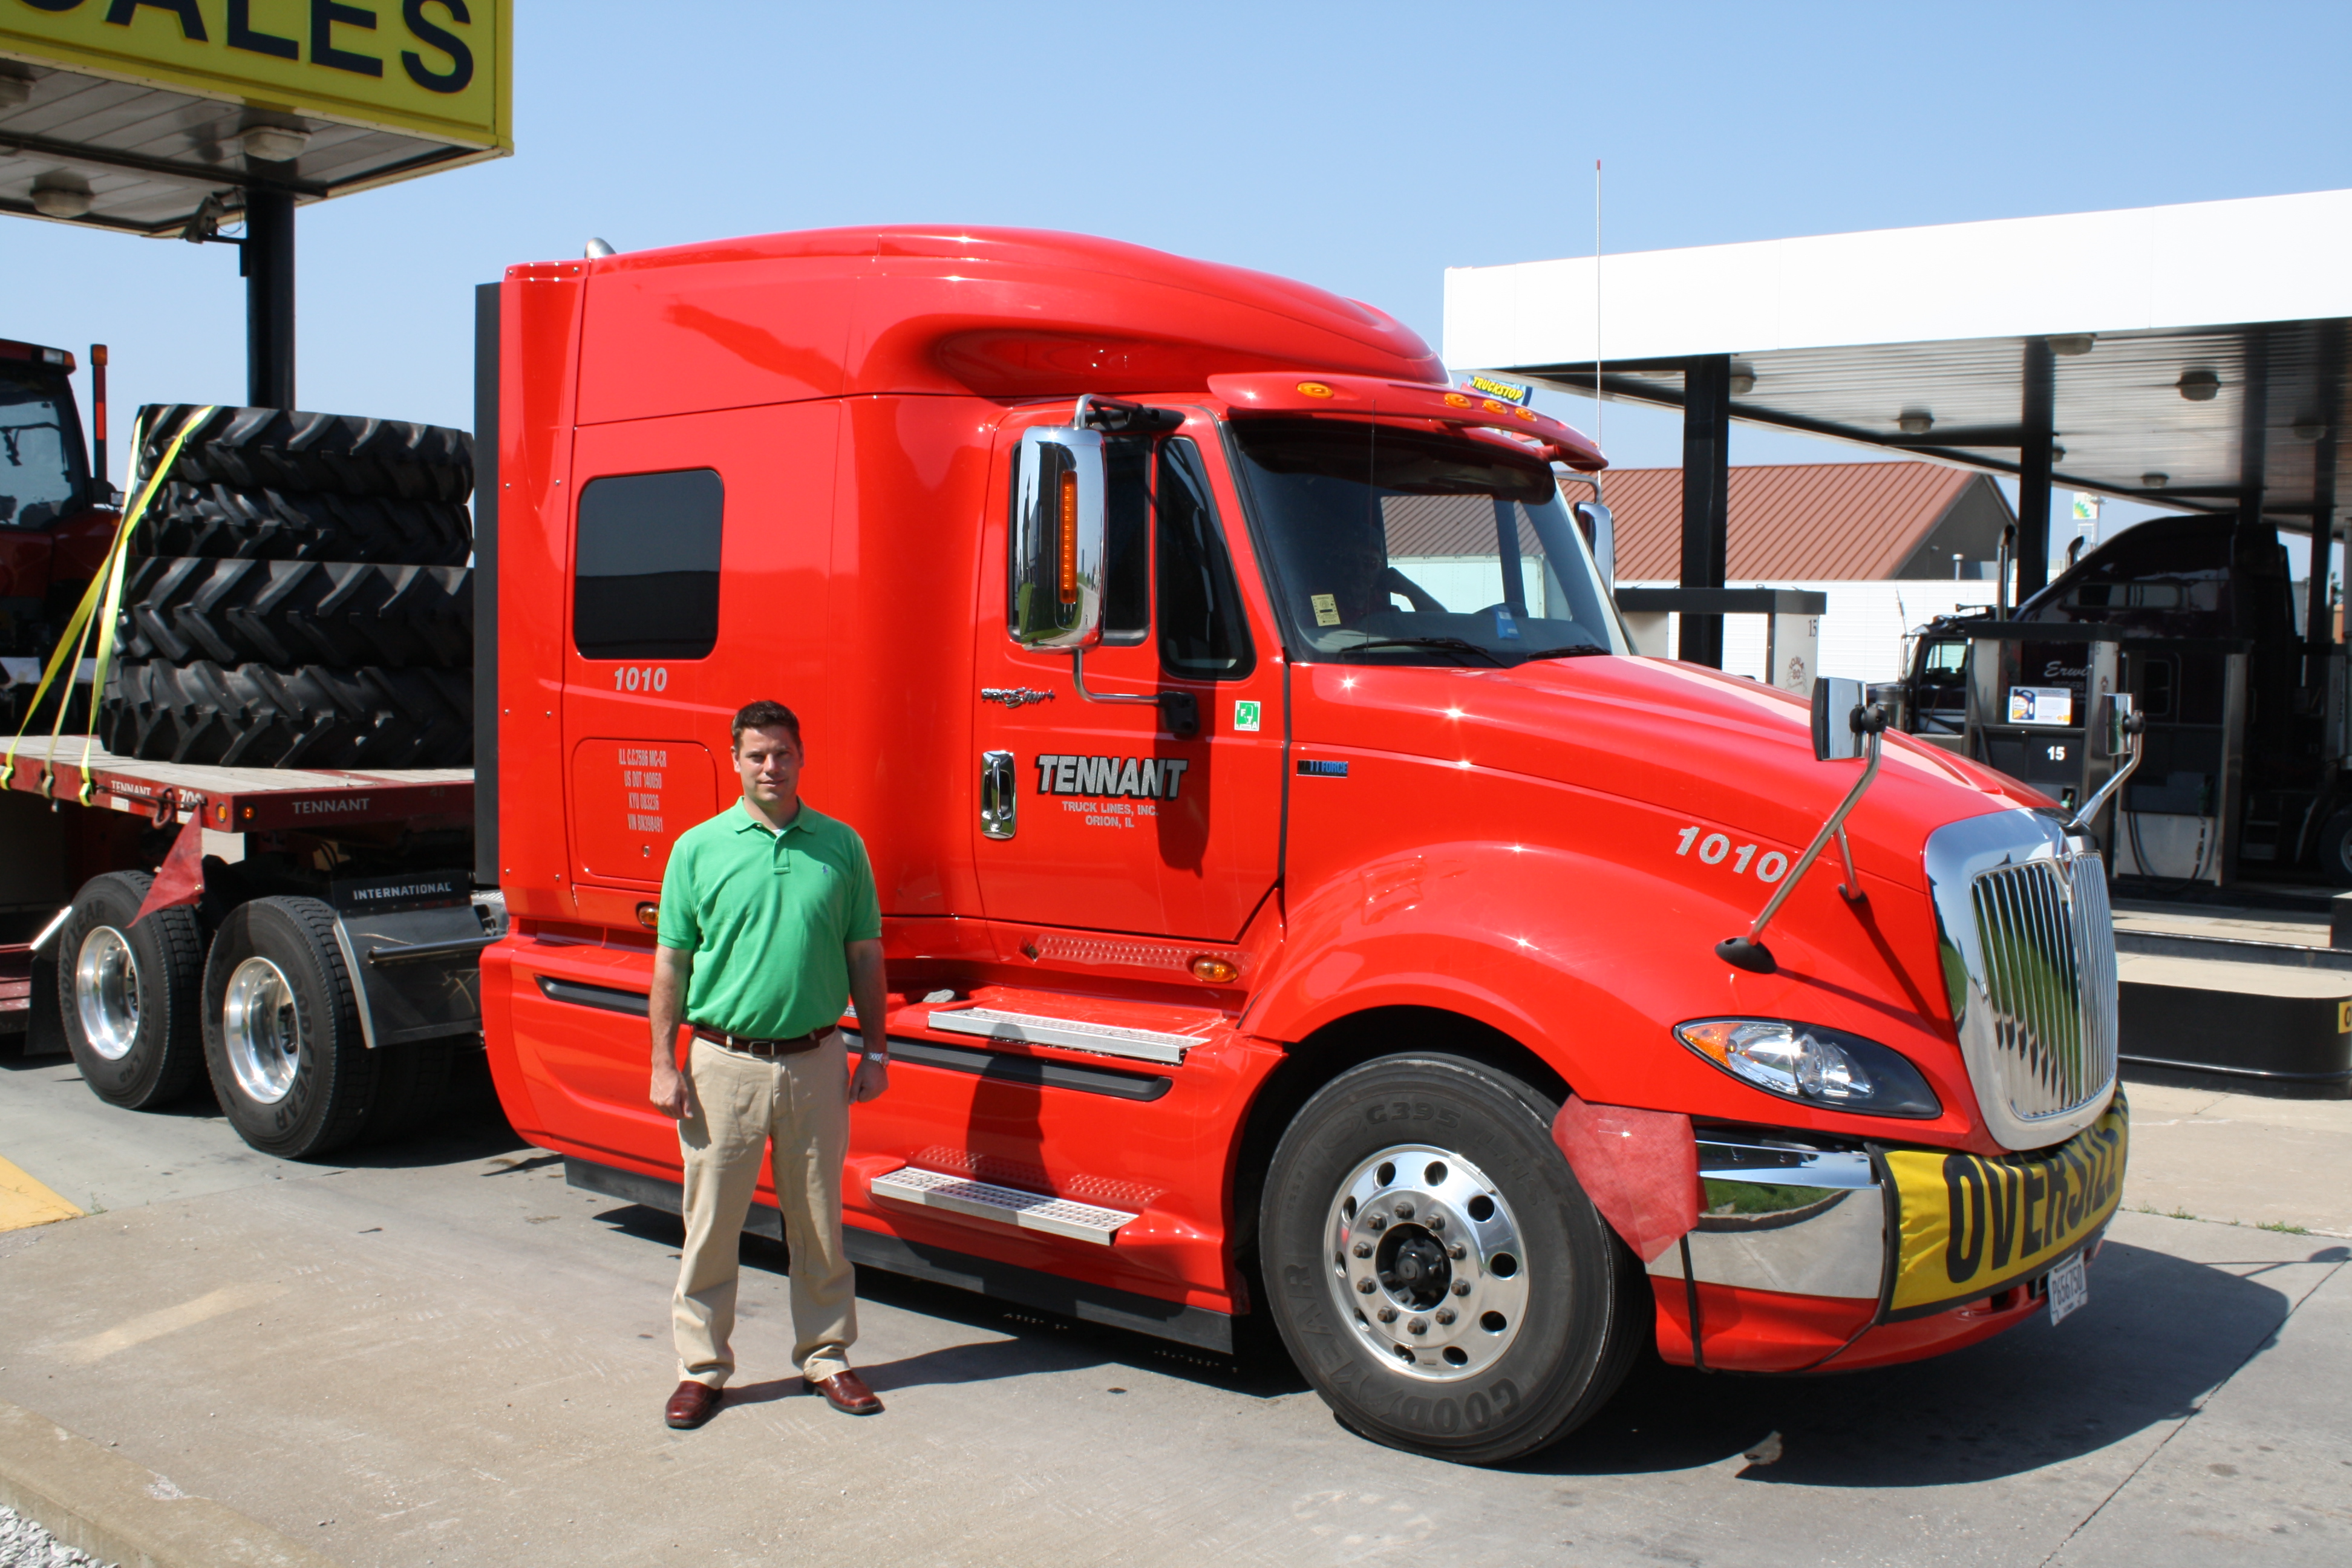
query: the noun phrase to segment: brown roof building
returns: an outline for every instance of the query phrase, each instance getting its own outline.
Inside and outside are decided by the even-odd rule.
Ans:
[[[1742,466],[1729,469],[1727,577],[1732,584],[1927,579],[1953,580],[1957,553],[1969,578],[1992,575],[1978,564],[1996,560],[2003,529],[2014,521],[2013,510],[1990,476],[1918,460]],[[1623,583],[1675,582],[1680,576],[1683,474],[1679,468],[1604,471],[1602,491],[1615,521],[1616,577]]]

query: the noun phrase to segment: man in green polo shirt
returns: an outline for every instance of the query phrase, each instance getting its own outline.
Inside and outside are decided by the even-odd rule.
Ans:
[[[887,990],[877,892],[864,845],[855,831],[798,799],[803,754],[797,717],[778,702],[747,705],[732,721],[733,751],[743,790],[739,804],[679,836],[664,876],[651,999],[652,1103],[679,1121],[687,1233],[672,1313],[681,1382],[665,1409],[670,1427],[698,1427],[716,1410],[734,1363],[729,1346],[737,1301],[739,1238],[767,1151],[788,1249],[796,1360],[807,1385],[848,1414],[875,1414],[883,1406],[845,1359],[856,1334],[854,1272],[843,1247],[840,1185],[847,1143],[847,1105],[880,1095],[887,1086],[882,1032]],[[852,1080],[837,1021],[853,994],[866,1045]],[[682,1022],[693,1036],[688,1068],[681,1072],[676,1044]]]

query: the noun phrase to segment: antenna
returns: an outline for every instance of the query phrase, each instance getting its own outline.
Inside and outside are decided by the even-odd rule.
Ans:
[[[1602,231],[1602,160],[1595,159],[1594,203],[1595,216],[1593,288],[1594,300],[1595,427],[1595,444],[1605,451],[1605,405],[1602,400],[1601,257]]]

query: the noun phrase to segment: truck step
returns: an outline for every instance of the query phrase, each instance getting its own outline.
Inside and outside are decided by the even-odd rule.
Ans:
[[[952,1010],[933,1010],[929,1016],[929,1026],[936,1030],[974,1035],[1011,1042],[1034,1043],[1179,1066],[1182,1065],[1187,1049],[1205,1043],[1199,1037],[974,1006]]]
[[[1099,1245],[1110,1245],[1120,1228],[1139,1217],[1134,1214],[1073,1202],[1054,1196],[975,1181],[963,1176],[905,1166],[871,1180],[870,1192],[878,1199],[945,1212],[982,1222],[1040,1231]]]

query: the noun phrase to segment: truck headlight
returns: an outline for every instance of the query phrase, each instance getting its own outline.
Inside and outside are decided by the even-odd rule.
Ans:
[[[1850,1034],[1785,1020],[1727,1018],[1694,1021],[1676,1026],[1674,1032],[1683,1044],[1704,1058],[1744,1082],[1787,1100],[1857,1113],[1928,1119],[1941,1114],[1940,1102],[1916,1067],[1895,1050]]]

